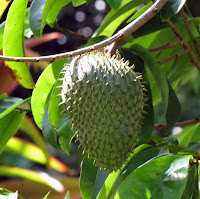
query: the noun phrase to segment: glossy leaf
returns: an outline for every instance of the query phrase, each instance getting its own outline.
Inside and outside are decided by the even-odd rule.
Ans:
[[[11,1],[12,0],[0,0],[0,6],[1,4],[0,9],[0,18],[1,18],[5,10]]]
[[[99,193],[97,198],[100,199],[109,198],[113,198],[115,194],[117,189],[124,179],[134,170],[138,167],[140,166],[150,159],[157,155],[159,151],[159,149],[155,148],[150,148],[150,145],[144,144],[145,145],[141,145],[135,149],[130,160],[129,160],[127,165],[124,165],[124,169],[113,172],[108,176],[100,192]]]
[[[198,173],[196,166],[197,165],[193,165],[190,169],[188,176],[187,182],[185,190],[181,199],[190,199],[191,197],[195,195],[195,190],[197,186],[198,188],[198,180],[197,181],[195,179],[197,178],[198,179]]]
[[[61,192],[65,189],[64,188],[62,184],[57,180],[54,178],[50,176],[46,173],[41,172],[37,172],[26,169],[14,167],[2,166],[0,166],[0,176],[14,177],[18,177],[23,178],[34,181],[35,182],[41,183],[49,186],[55,190]]]
[[[161,94],[165,113],[166,117],[167,126],[166,128],[166,132],[168,132],[178,120],[180,116],[181,112],[181,107],[179,102],[175,94],[164,73],[159,65],[153,56],[145,49],[142,46],[138,45],[134,45],[130,48],[135,52],[142,58],[149,68],[156,82]]]
[[[59,1],[61,0],[54,0],[54,2],[48,12],[47,19],[46,17],[46,22],[47,22],[49,26],[53,28],[55,22],[57,22],[57,17],[61,9],[65,6],[71,2],[71,0]]]
[[[25,56],[24,43],[24,26],[25,14],[28,1],[29,0],[15,0],[12,4],[10,8],[7,16],[5,28],[4,32],[3,53],[6,56],[20,57],[24,57]],[[31,75],[28,67],[26,63],[20,62],[13,62],[5,61],[6,66],[10,68],[12,73],[13,78],[21,85],[26,88],[30,89],[34,88],[34,82]]]
[[[31,5],[30,10],[29,16],[30,26],[33,33],[36,37],[42,37],[43,30],[45,25],[46,25],[46,19],[53,4],[55,0],[34,0]]]
[[[20,105],[25,102],[30,101],[30,98],[28,98],[24,100],[20,98],[12,97],[7,97],[9,98],[5,98],[1,100],[0,101],[0,119],[2,118],[18,107]]]
[[[191,128],[186,128],[185,130],[174,136],[175,137],[177,137],[180,145],[186,146],[187,147],[189,143],[189,142],[193,141],[191,142],[198,142],[196,143],[200,142],[199,137],[200,125],[199,123],[195,125],[190,127]]]
[[[184,157],[172,155],[168,155],[154,159],[141,166],[132,172],[122,183],[119,187],[115,199],[132,198],[142,199],[147,198],[156,198],[169,199],[167,198],[174,199],[181,198],[186,185],[188,173],[189,161],[189,157]]]
[[[56,132],[59,136],[59,142],[61,146],[61,147],[69,156],[70,150],[70,144],[72,140],[72,139],[76,133],[77,132],[73,132],[70,127],[70,121],[66,120],[67,119],[67,115],[64,111],[63,113],[64,108],[63,106],[59,106],[60,102],[62,101],[60,96],[58,95],[61,93],[61,89],[62,81],[59,79],[63,77],[63,74],[60,74],[52,90],[48,111],[48,113],[49,121],[52,127]]]
[[[120,5],[119,9],[112,9],[107,15],[101,25],[94,34],[93,37],[101,35],[109,37],[113,34],[121,23],[125,20],[132,14],[136,11],[139,6],[143,3],[149,2],[149,0],[142,0],[138,1],[136,0],[132,1],[128,0],[129,1],[125,1]]]
[[[73,6],[76,7],[77,7],[87,2],[86,0],[72,0]]]
[[[161,13],[162,20],[165,21],[169,19],[173,16],[177,14],[181,9],[184,5],[186,1],[187,0],[168,0],[168,2],[162,7],[164,8],[162,8],[160,13]]]
[[[45,110],[42,121],[42,132],[45,138],[45,140],[55,148],[58,149],[57,138],[56,132],[55,131],[52,127],[49,121],[48,112],[49,103],[48,103]]]
[[[42,121],[45,110],[46,107],[49,100],[50,94],[51,91],[53,86],[56,81],[61,70],[62,69],[65,62],[64,60],[60,60],[54,62],[47,67],[40,76],[36,84],[36,86],[34,90],[33,89],[32,99],[31,97],[32,112],[36,123],[39,128],[42,129]]]
[[[106,1],[112,8],[117,9],[119,8],[122,1],[123,0],[114,0],[116,1],[110,0],[106,0]]]
[[[4,22],[0,24],[0,51],[3,47],[3,38],[5,26],[5,22]]]
[[[80,188],[83,199],[92,199],[94,190],[95,182],[98,169],[98,167],[95,167],[92,160],[85,157],[82,162],[81,166],[80,183]]]
[[[5,148],[7,143],[10,139],[10,138],[14,136],[18,129],[22,120],[24,117],[26,113],[27,112],[21,112],[13,110],[13,111],[8,114],[4,117],[0,119],[0,155],[4,149]]]

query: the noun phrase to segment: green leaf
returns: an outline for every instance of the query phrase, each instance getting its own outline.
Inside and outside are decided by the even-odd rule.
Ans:
[[[123,0],[114,0],[116,1],[110,0],[106,0],[106,1],[112,8],[117,9],[119,8],[122,1]]]
[[[12,4],[10,8],[7,16],[5,28],[4,33],[3,50],[3,54],[6,56],[19,57],[24,57],[25,55],[24,42],[24,26],[25,14],[28,0],[15,0]],[[13,76],[18,83],[24,87],[30,89],[34,88],[34,82],[31,75],[28,67],[26,63],[20,62],[15,62],[5,61],[6,66],[10,68]]]
[[[87,2],[87,0],[72,0],[73,6],[76,7],[77,7]]]
[[[148,198],[177,199],[181,197],[183,193],[187,181],[189,162],[189,156],[184,157],[172,155],[163,156],[156,159],[152,159],[135,170],[125,179],[119,187],[115,199],[119,199],[135,198],[140,199]]]
[[[36,37],[42,37],[43,30],[45,25],[46,25],[46,19],[53,4],[55,0],[35,0],[31,3],[29,16],[30,26],[33,33]]]
[[[33,34],[33,33],[30,27],[29,18],[29,13],[30,9],[28,9],[30,8],[26,9],[25,19],[24,30],[24,35],[28,38],[30,38]]]
[[[68,190],[67,193],[64,199],[70,199],[70,192]]]
[[[20,105],[25,102],[30,101],[30,98],[28,98],[24,100],[20,98],[12,97],[7,97],[9,98],[5,98],[1,100],[0,101],[0,119],[4,117],[19,106]]]
[[[13,110],[13,111],[8,114],[4,117],[0,119],[0,154],[1,154],[10,138],[14,136],[18,129],[20,125],[20,124],[26,113],[27,112],[21,112]]]
[[[68,120],[63,120],[63,123],[61,120],[61,123],[60,128],[56,129],[58,130],[56,131],[59,136],[59,143],[62,149],[69,155],[70,153],[70,145],[73,138],[77,132],[72,131],[70,124],[70,121]]]
[[[1,4],[0,9],[0,18],[1,18],[5,10],[11,1],[12,0],[5,0],[7,1],[3,0],[0,0],[0,6]]]
[[[8,98],[8,97],[7,93],[4,93],[0,95],[0,101],[3,99]]]
[[[187,0],[168,0],[168,1],[163,7],[160,12],[161,14],[162,20],[165,21],[169,19],[173,16],[177,14],[181,9],[184,5],[186,1]]]
[[[37,125],[41,130],[42,128],[42,121],[45,110],[46,107],[51,93],[50,93],[54,84],[56,81],[61,70],[62,69],[65,62],[65,60],[58,60],[49,65],[43,72],[40,76],[36,84],[36,86],[33,92],[31,100],[32,114],[33,112],[34,119]]]
[[[165,113],[166,117],[167,126],[166,128],[166,132],[168,132],[178,120],[180,116],[181,112],[181,107],[179,102],[170,84],[169,84],[167,79],[163,71],[159,65],[154,57],[146,49],[139,45],[134,45],[130,48],[135,52],[142,58],[149,68],[156,82],[161,94]]]
[[[45,110],[42,121],[42,132],[45,138],[45,140],[55,148],[58,149],[57,138],[56,132],[55,131],[52,127],[49,121],[48,112],[49,103],[48,103]]]
[[[139,0],[135,0],[131,1],[129,0],[127,1],[123,1],[119,8],[120,9],[112,9],[107,15],[101,25],[95,32],[93,35],[93,37],[97,36],[102,35],[109,37],[113,34],[122,22],[127,19],[130,15],[134,13],[140,5],[144,3],[149,2],[149,0],[143,0],[137,1]]]
[[[5,26],[5,22],[4,22],[0,24],[0,51],[3,47],[3,38]]]
[[[199,123],[195,125],[188,130],[181,132],[180,131],[180,135],[182,132],[182,136],[179,139],[179,144],[187,147],[190,141],[200,142],[198,139],[195,139],[199,137],[200,125]]]
[[[8,190],[1,186],[0,187],[0,195],[2,196],[6,196],[4,195],[9,196],[11,196],[8,194],[12,194],[17,195],[17,199],[24,199],[18,194],[17,190],[14,194],[13,192]],[[2,199],[3,199],[3,198],[2,197]]]
[[[59,105],[62,100],[60,96],[59,96],[61,92],[62,81],[59,79],[63,77],[63,74],[61,73],[58,78],[52,90],[48,111],[48,113],[49,121],[52,127],[56,132],[59,136],[59,142],[61,146],[61,147],[69,156],[70,150],[70,144],[72,140],[76,133],[77,132],[72,131],[70,125],[70,121],[66,120],[67,116],[68,117],[66,113],[64,111],[63,113],[64,107]]]
[[[47,199],[50,193],[51,192],[48,192],[43,199]]]
[[[197,178],[198,179],[198,169],[197,171],[196,165],[194,165],[190,168],[187,181],[186,187],[184,191],[183,195],[181,199],[189,199],[195,194],[194,191],[195,193],[195,188],[198,187],[198,180],[197,181],[195,179]]]
[[[34,143],[37,144],[44,155],[46,159],[46,163],[45,163],[47,168],[50,168],[49,155],[48,149],[47,149],[45,140],[44,139],[39,130],[36,126],[32,119],[26,116],[25,116],[20,125],[20,131],[24,132],[27,136],[29,136]],[[42,159],[41,157],[40,161]]]
[[[92,199],[94,190],[95,182],[98,169],[98,167],[95,167],[92,160],[87,158],[88,157],[84,157],[84,158],[81,165],[80,183],[80,188],[83,199]]]
[[[128,165],[126,165],[126,170],[119,170],[116,172],[112,172],[107,178],[100,192],[99,193],[97,198],[99,199],[110,198],[114,197],[115,194],[117,189],[124,179],[134,170],[138,167],[140,166],[150,159],[157,155],[158,155],[159,149],[155,148],[150,148],[150,145],[141,145],[135,149],[134,152],[134,153],[129,161]]]
[[[2,166],[0,166],[0,176],[14,177],[18,177],[23,178],[34,181],[35,182],[41,183],[49,186],[55,190],[61,192],[65,189],[64,188],[62,184],[57,180],[54,178],[50,176],[46,173],[42,172],[37,172],[26,169],[14,167]]]
[[[55,22],[57,22],[57,17],[61,9],[65,6],[71,2],[71,0],[59,1],[61,0],[54,0],[54,2],[48,12],[48,14],[46,20],[46,21],[51,28],[53,28]]]

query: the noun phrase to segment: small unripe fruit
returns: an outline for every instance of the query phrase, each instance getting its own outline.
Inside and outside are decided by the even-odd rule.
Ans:
[[[94,160],[95,164],[110,171],[120,169],[130,155],[132,153],[136,143],[136,139],[141,131],[141,125],[143,116],[143,109],[145,102],[143,91],[143,87],[140,81],[141,76],[134,72],[132,67],[129,66],[129,62],[115,57],[111,57],[101,52],[94,52],[75,57],[71,62],[65,66],[61,95],[63,104],[71,122],[71,126],[74,131],[78,131],[77,137],[84,151]]]

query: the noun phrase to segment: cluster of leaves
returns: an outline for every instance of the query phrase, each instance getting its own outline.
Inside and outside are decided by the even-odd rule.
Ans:
[[[185,198],[194,199],[200,197],[198,185],[199,179],[198,173],[199,169],[198,164],[199,156],[198,152],[200,147],[199,124],[186,127],[177,135],[169,136],[165,138],[152,136],[154,125],[154,104],[162,102],[163,106],[163,112],[166,122],[165,134],[169,133],[181,116],[181,106],[174,90],[178,89],[177,85],[186,84],[197,71],[187,54],[181,56],[169,62],[165,62],[160,66],[159,61],[164,60],[178,53],[182,47],[178,46],[164,50],[150,53],[148,49],[179,41],[179,39],[165,22],[170,19],[176,27],[183,35],[185,40],[191,45],[192,40],[186,31],[183,19],[179,14],[180,9],[184,6],[187,0],[169,0],[167,4],[149,21],[142,27],[130,35],[128,39],[120,45],[120,52],[122,56],[136,66],[136,70],[142,73],[147,90],[148,105],[145,109],[146,113],[139,143],[126,165],[120,170],[110,173],[100,170],[85,156],[81,165],[80,187],[83,198],[88,199],[96,198],[100,199],[111,198],[168,198],[172,199]],[[35,85],[26,63],[5,61],[5,63],[11,70],[16,81],[25,88],[33,89],[32,97],[24,100],[9,97],[5,94],[0,96],[0,153],[4,150],[9,141],[16,133],[29,108],[22,106],[30,103],[33,116],[38,127],[42,130],[45,140],[55,148],[59,146],[69,154],[71,141],[75,134],[70,128],[70,122],[65,120],[68,116],[64,114],[60,115],[62,107],[57,105],[62,101],[58,96],[62,67],[69,59],[63,59],[51,63],[40,76]],[[25,56],[24,37],[42,37],[45,25],[53,26],[61,9],[71,1],[75,7],[85,3],[89,4],[91,0],[46,0],[42,1],[36,0],[32,1],[30,8],[27,8],[28,0],[14,0],[11,5],[5,22],[0,25],[0,48],[3,48],[3,54],[7,56],[20,57]],[[153,1],[149,0],[106,0],[111,7],[111,11],[107,15],[101,25],[95,32],[87,45],[91,45],[111,36],[123,27],[138,17],[153,5]],[[188,13],[190,27],[196,40],[199,41],[199,35],[198,28],[200,21],[198,17],[194,18]],[[0,0],[0,17],[8,5],[8,1]],[[196,49],[192,48],[194,54]],[[6,172],[5,168],[2,173]]]

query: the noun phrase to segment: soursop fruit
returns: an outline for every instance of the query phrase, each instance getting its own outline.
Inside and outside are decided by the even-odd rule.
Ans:
[[[64,67],[63,72],[64,74],[61,94],[62,100],[61,104],[63,104],[71,122],[71,127],[74,131],[78,131],[77,136],[84,153],[85,152],[94,160],[94,164],[110,171],[120,169],[130,155],[132,153],[136,143],[136,139],[141,130],[141,126],[143,115],[143,110],[145,103],[145,99],[143,91],[143,87],[140,81],[141,76],[133,71],[134,66],[129,67],[129,62],[114,56],[112,57],[101,52],[94,52],[75,57],[71,62]]]

